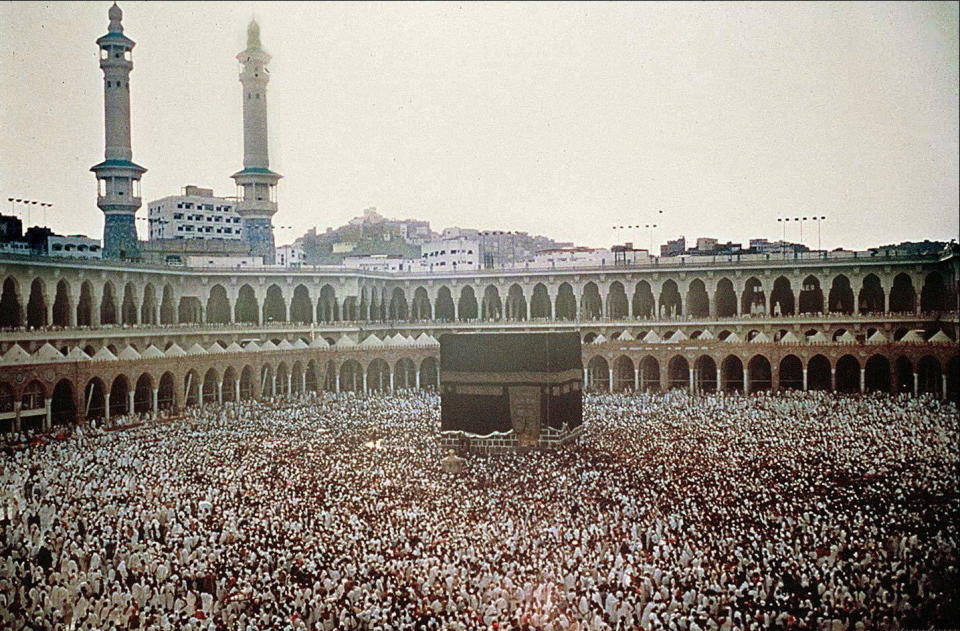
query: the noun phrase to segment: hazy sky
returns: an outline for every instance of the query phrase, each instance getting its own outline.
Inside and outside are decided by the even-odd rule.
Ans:
[[[958,232],[958,3],[621,4],[396,4],[123,2],[125,33],[137,42],[131,81],[134,160],[149,169],[142,181],[143,202],[174,193],[189,182],[233,195],[232,179],[242,162],[241,93],[237,60],[251,15],[261,23],[263,47],[272,55],[269,107],[271,166],[286,177],[280,182],[278,226],[278,243],[287,243],[310,227],[338,226],[372,205],[388,216],[427,218],[435,230],[452,225],[530,231],[597,247],[627,236],[646,247],[648,232],[614,233],[612,225],[650,222],[662,210],[659,237],[781,238],[778,216],[826,215],[822,246],[860,248],[904,239],[954,239]],[[107,31],[109,2],[67,3],[0,3],[0,196],[31,198],[55,203],[48,222],[59,232],[103,235],[91,167],[103,158],[103,93],[95,40]],[[806,226],[805,242],[816,247],[815,227]],[[799,229],[791,224],[787,237],[797,240]]]

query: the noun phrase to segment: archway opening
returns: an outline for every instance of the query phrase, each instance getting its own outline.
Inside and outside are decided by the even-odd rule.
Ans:
[[[738,392],[742,393],[744,389],[744,372],[742,360],[738,356],[730,355],[725,358],[721,364],[722,382],[722,390],[725,392]]]
[[[603,357],[598,355],[590,359],[587,366],[588,372],[588,382],[587,386],[589,390],[607,392],[610,390],[610,381],[609,366],[607,360]]]
[[[19,327],[23,325],[22,310],[17,283],[13,277],[8,277],[3,281],[2,292],[0,295],[0,327],[4,328]]]
[[[165,372],[160,379],[158,389],[158,406],[159,410],[167,411],[171,411],[176,407],[175,390],[175,382],[174,375],[170,372]]]
[[[734,290],[732,281],[726,278],[723,278],[718,281],[715,294],[716,314],[719,317],[732,317],[736,316],[737,310],[737,298]]]
[[[918,364],[917,376],[918,382],[918,392],[936,395],[940,395],[942,388],[942,374],[940,364],[936,358],[928,355],[923,357]]]
[[[704,282],[699,278],[691,281],[687,293],[687,314],[693,317],[702,318],[709,316],[709,299]]]
[[[882,313],[884,310],[884,302],[885,298],[883,289],[880,280],[876,275],[871,273],[864,278],[862,287],[859,293],[858,298],[859,308],[861,313]]]
[[[95,377],[86,384],[84,391],[84,416],[89,419],[103,419],[106,413],[106,390],[104,382],[99,377]]]
[[[508,320],[523,321],[527,319],[527,302],[522,288],[517,284],[512,284],[508,291],[506,306],[506,317]]]
[[[891,369],[889,360],[885,357],[881,355],[874,355],[867,360],[865,367],[865,389],[869,392],[891,392]]]
[[[844,355],[837,361],[835,377],[836,381],[836,391],[843,393],[855,393],[860,391],[860,367],[856,358],[851,355]]]
[[[400,321],[405,321],[408,317],[408,306],[404,290],[396,286],[392,291],[388,314],[389,320]]]
[[[482,319],[487,320],[501,320],[503,309],[502,304],[497,287],[493,285],[488,285],[484,291],[482,302]]]
[[[771,390],[772,386],[772,371],[770,362],[765,356],[759,355],[755,355],[748,363],[749,385],[749,393]]]
[[[632,302],[632,308],[634,317],[639,318],[652,318],[655,310],[655,303],[650,284],[646,281],[639,281],[635,287]]]
[[[703,355],[696,360],[694,364],[694,374],[695,378],[694,385],[695,391],[699,393],[712,393],[717,391],[717,368],[716,361],[711,357],[707,355]]]
[[[278,285],[272,284],[267,290],[263,306],[263,322],[283,322],[287,321],[286,306],[283,296],[282,291]]]
[[[808,390],[818,390],[827,391],[831,389],[831,366],[829,360],[823,355],[817,354],[809,360],[807,365],[808,379]]]
[[[201,380],[196,370],[190,370],[184,378],[184,398],[186,407],[193,407],[198,405],[201,400]]]
[[[577,316],[577,306],[576,299],[571,286],[565,282],[559,286],[556,300],[555,311],[555,319],[569,321],[576,320]]]
[[[803,368],[801,360],[797,356],[791,355],[787,355],[781,361],[779,365],[779,386],[780,390],[803,390]]]
[[[678,355],[672,358],[668,364],[668,389],[689,389],[690,382],[689,379],[689,364],[686,358]]]
[[[217,284],[211,288],[206,308],[206,319],[207,323],[222,324],[230,323],[230,307],[225,288],[221,285]]]
[[[52,394],[51,403],[51,422],[55,425],[65,425],[74,423],[76,420],[76,406],[74,396],[73,384],[67,379],[61,379],[55,386]]]
[[[124,288],[124,294],[121,306],[121,318],[122,324],[130,325],[134,325],[138,323],[138,318],[139,310],[137,304],[138,302],[134,285],[128,282]]]
[[[431,356],[426,358],[421,362],[420,369],[420,378],[421,388],[430,388],[436,390],[439,386],[439,368],[437,359]]]
[[[401,358],[396,364],[394,371],[395,373],[395,387],[402,389],[414,388],[416,384],[416,367],[413,361],[408,358]]]
[[[620,355],[614,362],[614,381],[612,385],[613,392],[628,392],[634,390],[634,365],[632,360],[624,355]]]
[[[833,279],[828,298],[828,309],[830,312],[837,313],[849,314],[853,313],[853,294],[849,280],[846,276],[841,274],[837,276]]]
[[[276,372],[276,376],[274,380],[274,391],[273,396],[287,397],[290,393],[290,374],[287,365],[282,361],[277,367]]]
[[[187,323],[198,324],[202,322],[202,305],[200,299],[194,296],[185,296],[180,298],[178,309],[178,322],[183,323]]]
[[[125,415],[129,413],[129,382],[125,375],[118,375],[112,383],[109,398],[110,414],[112,419],[113,418]]]
[[[666,280],[662,286],[660,296],[660,316],[666,318],[681,316],[683,312],[682,309],[682,300],[676,282],[672,280]]]
[[[220,390],[222,394],[222,400],[224,403],[235,402],[236,398],[236,373],[233,367],[227,367],[224,373]]]
[[[533,319],[548,319],[552,317],[551,303],[547,289],[542,283],[537,283],[534,288],[530,303],[530,317]]]
[[[896,379],[896,389],[897,393],[912,393],[914,388],[913,366],[910,360],[904,356],[900,356],[895,362],[894,366]]]
[[[614,281],[610,286],[607,301],[608,317],[615,319],[621,319],[629,317],[630,313],[630,305],[623,284],[618,281]]]
[[[70,313],[71,309],[70,292],[70,287],[66,280],[61,279],[57,284],[56,292],[52,312],[53,321],[52,324],[59,327],[66,327],[70,326]]]
[[[252,367],[247,364],[242,370],[240,376],[240,400],[252,400],[255,396],[254,375],[254,371]]]
[[[237,299],[235,303],[234,310],[235,321],[241,323],[256,324],[259,320],[259,308],[255,293],[252,287],[248,285],[243,285],[239,290]]]
[[[38,277],[32,281],[30,295],[27,306],[27,326],[36,328],[39,327],[44,327],[48,324],[44,283]]]
[[[172,288],[168,285],[166,285],[163,290],[162,299],[160,309],[160,316],[161,324],[174,324],[176,321],[176,311]]]
[[[819,281],[815,276],[809,275],[803,280],[798,298],[798,312],[804,314],[823,313],[823,293]]]
[[[478,307],[477,302],[473,288],[469,286],[466,286],[461,289],[460,297],[458,301],[458,313],[460,321],[475,321],[478,317]]]
[[[430,320],[432,317],[432,311],[429,297],[427,291],[424,287],[418,287],[414,292],[413,301],[411,307],[411,319],[418,321]]]
[[[209,368],[206,372],[204,376],[202,388],[202,403],[207,404],[216,403],[218,399],[219,388],[217,371],[213,368]]]
[[[377,358],[370,362],[367,371],[367,383],[368,391],[373,392],[387,392],[390,388],[390,371],[389,364],[381,358]]]
[[[942,275],[937,271],[933,271],[926,276],[924,282],[921,292],[921,311],[928,313],[947,310],[947,289]]]
[[[770,299],[770,315],[778,315],[789,316],[795,314],[795,306],[794,295],[791,284],[785,276],[780,276],[775,279]]]
[[[322,322],[333,322],[339,320],[339,308],[335,290],[329,284],[325,284],[321,289],[318,300],[317,311],[317,318]],[[380,315],[377,319],[383,319]]]
[[[752,314],[761,315],[766,314],[766,308],[765,295],[763,290],[762,283],[757,279],[752,277],[746,281],[744,290],[741,299],[741,312],[744,314]]]
[[[916,293],[913,286],[912,281],[908,275],[900,272],[894,279],[890,294],[890,311],[897,313],[908,313],[915,311],[916,299]]]
[[[660,368],[658,360],[652,356],[645,356],[640,363],[640,387],[641,391],[652,391],[656,392],[661,389],[660,378]]]
[[[111,324],[117,324],[117,313],[113,285],[109,281],[104,284],[100,307],[100,322],[102,325]]]
[[[308,324],[312,322],[313,318],[312,310],[312,302],[307,289],[303,284],[298,284],[294,289],[290,307],[290,321],[292,322]]]
[[[145,414],[151,412],[153,405],[153,386],[152,377],[147,373],[142,373],[136,382],[134,392],[134,414]]]
[[[455,308],[450,289],[444,285],[438,290],[436,302],[436,319],[441,321],[450,322],[455,319]]]

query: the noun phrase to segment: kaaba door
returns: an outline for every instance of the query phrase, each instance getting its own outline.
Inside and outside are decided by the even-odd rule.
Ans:
[[[540,401],[541,397],[540,388],[535,386],[510,386],[508,389],[511,420],[513,429],[517,437],[520,446],[536,446],[539,440],[540,428]]]

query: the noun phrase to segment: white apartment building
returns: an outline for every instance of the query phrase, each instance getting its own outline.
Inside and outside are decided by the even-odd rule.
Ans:
[[[531,258],[526,261],[526,266],[533,269],[569,267],[595,267],[615,264],[614,255],[609,249],[601,248],[574,247],[572,248],[559,248],[539,251]]]
[[[391,272],[402,271],[423,271],[422,261],[418,260],[405,258],[398,255],[373,254],[371,255],[348,256],[343,259],[342,266],[346,268],[363,270],[368,271],[387,271]]]
[[[97,239],[90,238],[84,235],[71,235],[67,236],[51,235],[46,238],[47,256],[93,259],[102,259],[101,241]]]
[[[212,189],[189,185],[184,187],[183,194],[161,198],[148,203],[149,240],[174,239],[216,239],[237,240],[241,239],[241,217],[236,211],[237,203],[235,199],[214,196]]]
[[[299,267],[304,263],[305,255],[303,247],[296,243],[292,244],[276,247],[275,252],[275,261],[278,266],[287,267]]]
[[[421,263],[424,268],[434,271],[477,270],[480,264],[479,241],[475,238],[463,236],[456,237],[446,238],[424,242],[421,246]]]

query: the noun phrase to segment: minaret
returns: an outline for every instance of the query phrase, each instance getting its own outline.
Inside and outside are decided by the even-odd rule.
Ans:
[[[105,127],[105,160],[91,168],[98,180],[97,204],[104,214],[103,256],[111,258],[135,258],[140,256],[134,215],[141,205],[140,190],[140,178],[146,169],[132,162],[130,123],[130,99],[129,76],[133,66],[131,52],[135,43],[123,34],[122,11],[114,2],[108,13],[109,20],[108,33],[97,40],[100,51],[100,64],[104,77]]]
[[[238,201],[237,212],[241,216],[243,237],[249,246],[250,256],[262,256],[265,264],[275,264],[275,245],[271,218],[277,212],[276,184],[282,176],[269,170],[266,89],[270,74],[266,66],[272,58],[261,47],[259,27],[255,20],[248,26],[247,48],[236,56],[242,65],[239,77],[243,89],[244,169],[230,176],[236,181]]]

